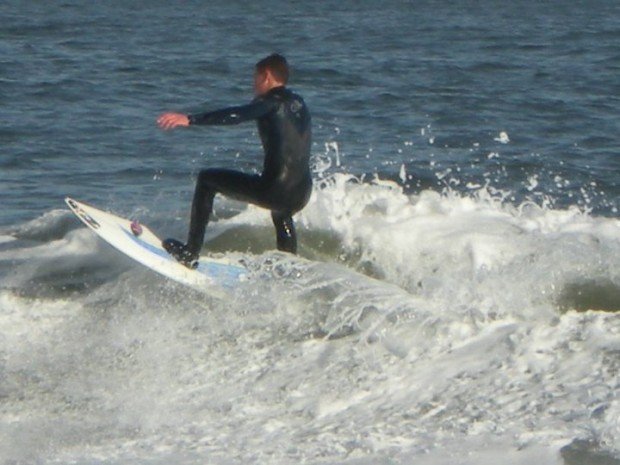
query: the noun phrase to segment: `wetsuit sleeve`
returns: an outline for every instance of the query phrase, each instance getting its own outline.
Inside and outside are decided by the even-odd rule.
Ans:
[[[249,104],[222,109],[210,112],[188,115],[190,125],[232,125],[241,123],[247,121],[256,119],[270,112],[274,107],[274,103],[263,99],[256,99]]]

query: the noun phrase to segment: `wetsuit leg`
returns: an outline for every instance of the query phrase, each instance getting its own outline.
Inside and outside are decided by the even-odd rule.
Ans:
[[[277,245],[278,250],[296,254],[297,250],[297,245],[296,234],[293,220],[291,214],[277,211],[272,211],[272,219],[276,229]]]
[[[192,204],[190,225],[187,244],[187,248],[191,254],[197,256],[202,248],[205,232],[213,207],[213,201],[216,193],[220,193],[232,198],[260,205],[264,204],[265,190],[260,176],[250,175],[235,171],[220,169],[208,169],[200,172],[198,177]]]
[[[198,178],[192,204],[190,225],[186,249],[191,256],[197,257],[202,247],[206,228],[212,212],[215,194],[220,193],[228,197],[254,204],[272,211],[272,219],[276,229],[277,243],[277,249],[295,254],[297,250],[297,245],[295,229],[292,214],[299,209],[299,201],[294,202],[297,207],[290,206],[291,194],[273,187],[271,183],[265,181],[261,176],[245,174],[237,171],[222,169],[208,169],[200,172]],[[309,196],[310,190],[305,188],[302,194],[304,206]]]

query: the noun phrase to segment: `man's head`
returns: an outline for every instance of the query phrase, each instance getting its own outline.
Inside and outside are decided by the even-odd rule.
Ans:
[[[286,59],[281,54],[272,54],[261,60],[255,65],[254,84],[255,95],[263,95],[273,88],[286,85],[288,81],[289,71],[288,65]]]

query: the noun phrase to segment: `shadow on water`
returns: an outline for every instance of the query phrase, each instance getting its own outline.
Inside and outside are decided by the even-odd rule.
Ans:
[[[589,280],[580,282],[574,282],[567,285],[560,295],[558,303],[560,309],[563,313],[570,310],[583,311],[594,310],[610,312],[620,312],[620,286],[609,280]]]
[[[216,253],[225,253],[231,251],[238,251],[248,253],[259,254],[274,248],[275,238],[271,227],[259,226],[241,225],[232,228],[212,239],[205,241],[201,254]]]
[[[255,254],[259,254],[274,250],[276,246],[276,240],[274,229],[271,225],[260,226],[256,225],[238,225],[211,239],[206,242],[202,253],[225,253],[231,251],[237,251]],[[342,244],[337,235],[328,231],[314,230],[307,230],[298,226],[297,230],[299,255],[310,260],[321,260],[330,261],[338,258],[343,252]]]
[[[384,279],[384,275],[375,264],[368,260],[364,259],[362,251],[358,248],[349,251],[343,244],[342,239],[334,232],[323,230],[309,230],[298,226],[297,230],[298,240],[298,255],[308,260],[332,263],[336,262],[365,275],[379,280]],[[215,253],[226,253],[232,251],[238,251],[243,253],[260,254],[275,250],[276,242],[273,226],[239,225],[206,242],[202,254]]]
[[[576,440],[561,449],[560,453],[564,461],[565,465],[620,465],[620,460],[600,451],[598,446],[590,441]]]

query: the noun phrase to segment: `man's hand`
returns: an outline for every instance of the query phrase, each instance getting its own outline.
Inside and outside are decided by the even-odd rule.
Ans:
[[[164,113],[156,120],[161,129],[168,130],[180,126],[184,127],[189,126],[189,119],[187,115],[178,113]]]

